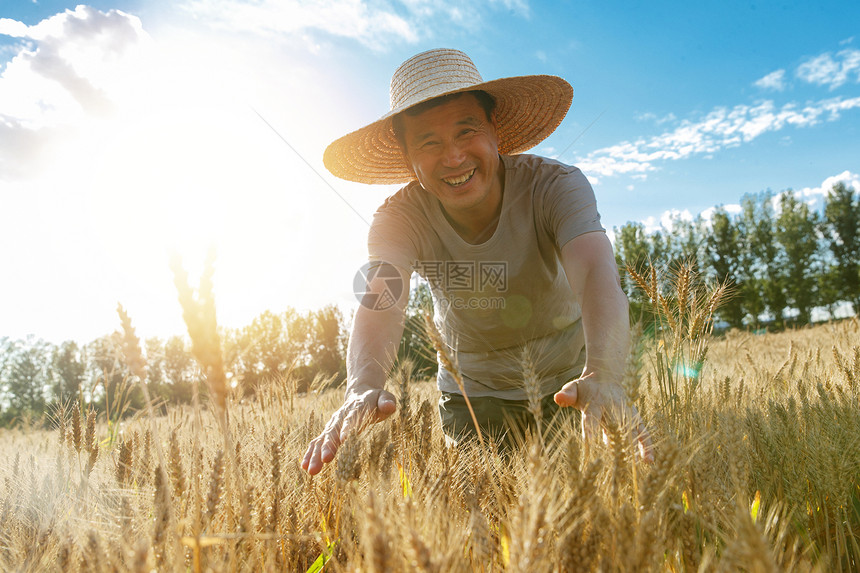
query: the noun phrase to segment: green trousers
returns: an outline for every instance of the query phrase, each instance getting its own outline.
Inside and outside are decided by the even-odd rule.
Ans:
[[[506,400],[493,397],[477,397],[469,399],[482,433],[486,438],[492,436],[498,445],[513,446],[528,430],[535,431],[535,417],[529,410],[528,400]],[[442,392],[439,405],[442,428],[446,435],[456,442],[477,436],[473,421],[463,396],[459,394]],[[541,418],[544,431],[560,416],[578,414],[577,410],[570,408],[560,408],[554,401],[552,393],[541,399]]]

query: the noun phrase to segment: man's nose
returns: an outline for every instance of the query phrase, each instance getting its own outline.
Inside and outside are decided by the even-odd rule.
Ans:
[[[443,144],[442,157],[443,165],[447,167],[456,167],[463,163],[465,158],[465,154],[458,143],[455,141],[449,141]]]

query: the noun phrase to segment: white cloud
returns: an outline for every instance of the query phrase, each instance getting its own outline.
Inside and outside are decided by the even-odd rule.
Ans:
[[[644,227],[646,233],[650,234],[660,229],[657,219],[653,216],[649,216],[641,221]]]
[[[826,178],[818,187],[807,187],[797,191],[795,193],[798,198],[811,198],[815,199],[824,197],[828,194],[836,183],[843,182],[847,187],[851,187],[860,192],[860,175],[847,170],[839,174]]]
[[[831,190],[836,183],[842,182],[848,187],[860,190],[860,175],[847,170],[839,174],[825,178],[820,185],[813,187],[808,187],[792,192],[797,199],[805,202],[813,209],[819,207],[823,199]],[[677,220],[693,221],[694,217],[689,210],[670,209],[663,212],[659,217],[649,216],[641,220],[646,232],[667,231],[671,232]],[[698,216],[707,228],[711,227],[714,215],[720,207],[732,217],[742,214],[743,207],[739,204],[726,204],[719,206],[712,206],[700,212]],[[776,215],[781,212],[781,193],[776,193],[770,201]]]
[[[4,35],[19,38],[27,37],[28,30],[28,26],[22,22],[6,18],[0,18],[0,35]]]
[[[860,107],[860,97],[847,98],[837,97],[804,104],[791,102],[778,107],[770,99],[753,105],[741,104],[731,108],[717,107],[698,120],[684,120],[674,129],[652,137],[629,141],[596,150],[574,161],[586,173],[604,176],[625,175],[643,180],[662,161],[684,159],[694,156],[709,158],[718,151],[747,143],[765,133],[779,131],[787,127],[804,127],[838,119],[843,112]],[[805,61],[797,69],[794,75],[807,82],[828,86],[833,89],[849,81],[860,82],[860,49],[843,49],[835,55],[825,53]],[[753,83],[759,88],[782,91],[787,87],[786,73],[783,68],[766,75]],[[652,113],[641,113],[635,119],[659,124],[677,121],[673,113],[661,118]],[[785,136],[780,144],[791,142]]]
[[[860,175],[847,170],[839,174],[825,178],[819,186],[792,191],[796,198],[807,203],[812,209],[817,208],[836,183],[841,182],[848,186],[860,191]],[[640,220],[648,234],[658,231],[671,232],[677,220],[692,221],[696,219],[689,210],[670,209],[663,212],[659,218],[652,215]],[[742,214],[743,209],[740,204],[725,204],[720,206],[713,206],[703,210],[698,214],[706,228],[711,228],[714,214],[720,207],[732,217]],[[776,193],[771,199],[771,204],[776,214],[781,212],[781,193]]]
[[[653,216],[648,217],[642,221],[646,232],[650,234],[657,231],[667,232],[671,232],[678,221],[686,221],[690,222],[694,220],[692,213],[688,210],[670,209],[662,213],[659,220]]]
[[[298,34],[307,31],[315,31],[355,40],[372,49],[381,50],[396,42],[412,43],[431,37],[435,20],[442,26],[454,24],[468,30],[478,30],[486,7],[483,3],[474,1],[440,0],[403,0],[399,2],[344,0],[189,0],[183,5],[194,17],[218,29],[247,32],[272,36]],[[494,0],[491,4],[494,8],[512,11],[527,19],[531,15],[527,0]]]
[[[653,113],[650,112],[641,113],[635,116],[635,120],[643,122],[652,122],[658,125],[675,122],[677,118],[674,113],[669,113],[664,116],[660,117]]]
[[[818,85],[826,85],[831,89],[835,89],[850,81],[860,82],[860,50],[854,49],[846,49],[838,52],[835,56],[828,52],[803,62],[796,70],[797,77],[804,81]]]
[[[798,190],[793,190],[789,189],[779,193],[774,194],[771,200],[771,204],[776,214],[781,213],[781,196],[786,192],[791,192],[795,198],[805,203],[814,209],[819,208],[823,203],[823,199],[831,190],[834,185],[839,182],[843,182],[846,186],[854,188],[856,190],[860,190],[860,175],[851,172],[847,170],[839,174],[825,178],[820,185],[813,187],[808,187]]]
[[[0,179],[12,179],[37,173],[58,143],[84,129],[90,120],[107,117],[115,110],[114,99],[121,97],[130,77],[141,70],[136,68],[138,51],[148,39],[136,17],[114,10],[104,13],[83,5],[30,26],[8,19],[0,20],[0,31],[24,40],[0,77]]]
[[[257,2],[238,0],[191,0],[183,6],[196,18],[208,23],[214,28],[268,35],[287,35],[313,30],[355,39],[368,46],[375,48],[383,47],[392,39],[414,42],[419,38],[414,28],[406,19],[385,7],[370,4],[356,0],[295,1],[264,0]]]
[[[788,126],[799,127],[811,126],[824,121],[833,121],[839,118],[842,112],[860,107],[860,97],[847,99],[838,97],[810,103],[801,106],[796,103],[789,103],[777,108],[773,101],[766,101],[753,105],[738,105],[730,109],[722,107],[716,108],[697,121],[683,120],[676,129],[655,136],[622,143],[596,150],[575,162],[585,173],[606,176],[622,175],[644,175],[657,169],[656,164],[661,161],[685,159],[697,155],[707,155],[748,142],[767,132],[778,131]]]
[[[780,69],[768,74],[753,83],[754,85],[762,89],[779,91],[783,91],[786,87],[785,82],[785,69]]]
[[[674,228],[675,223],[678,221],[686,221],[691,222],[694,218],[690,211],[686,209],[682,210],[675,209],[671,209],[664,212],[661,217],[661,225],[666,229],[670,231]]]

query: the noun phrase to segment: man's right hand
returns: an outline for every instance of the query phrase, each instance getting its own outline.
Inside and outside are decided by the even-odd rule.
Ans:
[[[334,413],[322,432],[310,442],[302,461],[302,468],[312,475],[319,473],[325,464],[334,460],[337,451],[347,436],[353,432],[359,432],[372,423],[383,421],[396,411],[396,400],[392,394],[382,389],[369,389],[364,391],[348,392],[344,404]]]

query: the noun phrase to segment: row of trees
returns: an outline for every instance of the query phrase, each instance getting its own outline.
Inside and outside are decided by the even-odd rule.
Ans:
[[[763,323],[780,329],[788,323],[798,325],[811,323],[813,309],[820,309],[833,318],[839,308],[844,313],[860,311],[860,194],[839,182],[827,193],[822,210],[817,211],[790,190],[775,196],[769,192],[744,196],[739,213],[729,213],[723,207],[716,209],[709,223],[700,218],[690,221],[676,218],[670,228],[648,234],[641,223],[629,223],[616,230],[616,260],[622,268],[627,265],[642,273],[650,263],[660,269],[670,269],[682,261],[691,261],[701,275],[713,281],[730,283],[734,295],[727,300],[718,312],[719,318],[733,328],[759,328]],[[646,302],[644,294],[627,276],[623,282],[635,314]]]
[[[56,406],[74,401],[87,402],[114,420],[124,412],[133,412],[144,405],[142,393],[122,359],[122,340],[119,331],[83,345],[71,340],[55,345],[32,336],[22,340],[0,339],[0,426],[7,426],[21,420],[40,420]],[[253,394],[260,384],[281,380],[291,383],[296,391],[306,389],[315,380],[337,382],[345,376],[346,327],[344,317],[337,307],[329,306],[319,310],[303,313],[290,309],[281,313],[264,312],[244,328],[223,330],[222,336],[225,364],[231,382],[248,394]],[[147,383],[150,395],[158,401],[178,404],[191,402],[194,382],[201,380],[201,373],[191,353],[189,340],[176,336],[167,339],[149,338],[143,344],[147,362]]]

